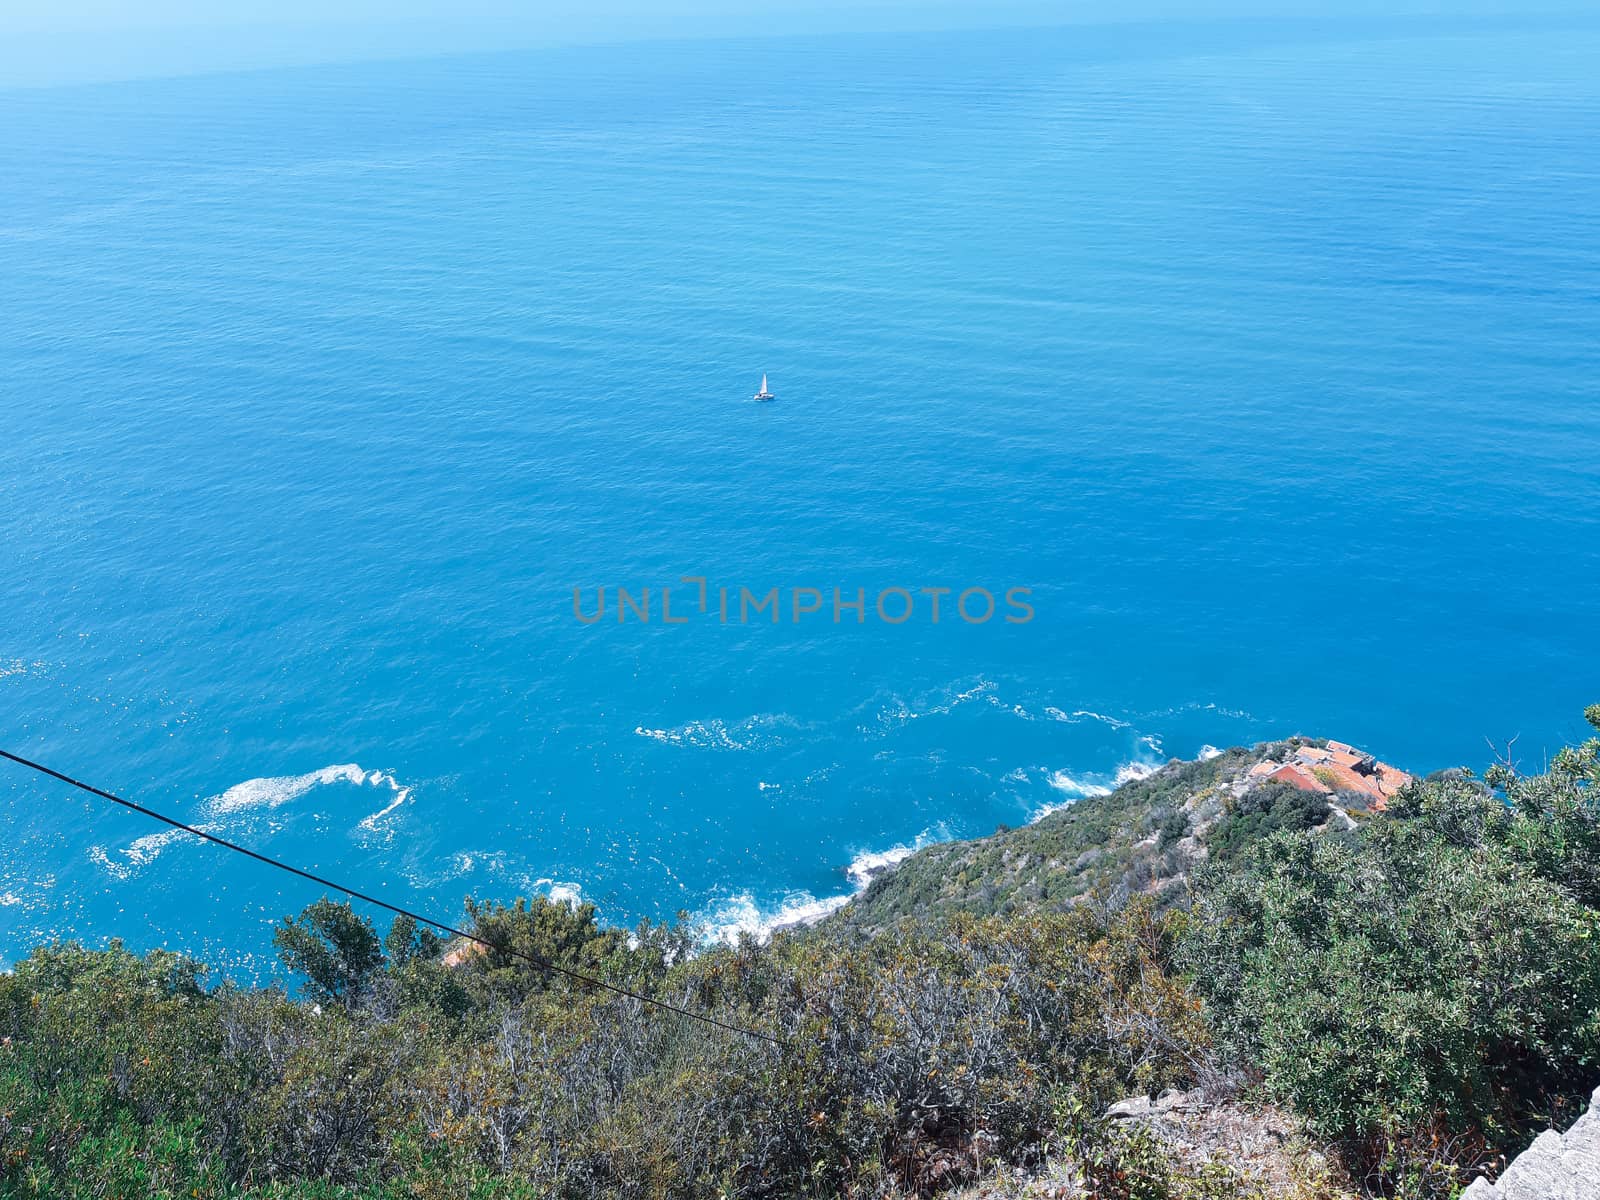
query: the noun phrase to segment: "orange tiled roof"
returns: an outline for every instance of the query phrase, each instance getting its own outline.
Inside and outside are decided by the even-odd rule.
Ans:
[[[1326,747],[1302,746],[1297,748],[1288,762],[1279,764],[1270,760],[1254,765],[1248,775],[1253,779],[1269,779],[1321,794],[1329,794],[1335,791],[1349,791],[1371,798],[1373,810],[1382,811],[1388,799],[1413,779],[1409,774],[1381,762],[1345,743],[1330,741]]]
[[[1282,765],[1267,777],[1272,780],[1292,785],[1301,789],[1325,794],[1331,791],[1305,766],[1296,762],[1290,762]]]
[[[441,961],[444,966],[454,968],[462,966],[472,959],[487,953],[487,948],[481,943],[465,940],[461,940],[454,944],[443,956]]]

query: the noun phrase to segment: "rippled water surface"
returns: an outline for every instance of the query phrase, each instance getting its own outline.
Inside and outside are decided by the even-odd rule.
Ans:
[[[1170,756],[1299,731],[1343,737],[1415,770],[1485,760],[1490,735],[1536,762],[1600,695],[1600,32],[1235,26],[661,45],[311,69],[0,95],[0,743],[315,869],[453,915],[464,895],[582,894],[619,921],[685,910],[725,927],[825,908],[894,848],[1019,822]],[[0,955],[58,933],[181,946],[249,969],[275,920],[313,897],[296,884],[10,769],[0,772]],[[1031,588],[1032,622],[877,621],[869,602],[882,588]],[[572,588],[659,588],[687,575],[707,578],[714,611],[679,625],[575,621]],[[719,623],[714,588],[866,590],[870,620]],[[748,402],[765,370],[779,402]]]

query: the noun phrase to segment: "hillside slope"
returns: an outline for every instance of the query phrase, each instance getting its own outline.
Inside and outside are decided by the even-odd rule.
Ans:
[[[1328,745],[1320,739],[1296,738],[1249,748],[1235,748],[1201,761],[1174,761],[1107,794],[1089,797],[1059,808],[1031,824],[974,840],[943,843],[924,849],[873,880],[863,894],[826,922],[832,927],[871,932],[907,918],[928,922],[959,911],[983,915],[1059,910],[1092,895],[1121,891],[1152,895],[1160,907],[1182,899],[1195,866],[1258,835],[1283,827],[1347,829],[1365,814],[1369,799],[1341,791],[1325,797],[1252,776],[1253,767],[1292,759],[1301,749]]]
[[[1534,1143],[1488,1194],[1514,1196],[1589,1170],[1590,1124],[1557,1136],[1591,1102],[1600,1043],[1600,736],[1559,751],[1539,774],[1445,772],[1413,784],[1349,746],[1293,741],[1177,764],[1017,831],[931,849],[875,883],[862,905],[810,931],[700,949],[692,926],[603,926],[592,904],[469,902],[465,922],[480,950],[450,957],[436,936],[402,916],[384,933],[350,905],[323,898],[279,924],[273,939],[300,992],[209,983],[204,965],[174,952],[52,943],[0,974],[0,1198],[74,1200],[136,1195],[318,1200],[598,1197],[638,1200],[828,1196],[911,1200],[977,1186],[968,1196],[1179,1200],[1328,1200],[1350,1190],[1374,1200],[1446,1200]],[[1143,893],[1127,904],[1073,902],[1122,890]],[[1584,714],[1600,734],[1600,704]]]

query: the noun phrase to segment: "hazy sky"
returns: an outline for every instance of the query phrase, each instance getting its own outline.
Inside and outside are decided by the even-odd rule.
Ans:
[[[1379,16],[1405,12],[1461,15],[1593,10],[1593,4],[1568,0],[1201,0],[858,0],[531,0],[139,0],[0,0],[0,86],[31,86],[199,71],[569,43],[671,37],[723,36],[1176,18]]]

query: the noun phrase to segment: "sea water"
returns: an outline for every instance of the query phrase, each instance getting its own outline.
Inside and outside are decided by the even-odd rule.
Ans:
[[[911,846],[1015,825],[1177,756],[1299,732],[1340,737],[1415,772],[1489,760],[1489,738],[1536,768],[1600,693],[1600,29],[1410,24],[1102,28],[641,45],[287,70],[0,94],[0,734],[4,746],[294,863],[449,918],[467,896],[591,899],[609,921],[689,914],[721,936],[826,912]],[[269,967],[271,924],[316,897],[314,888],[8,765],[0,773],[0,956],[59,935],[185,949],[246,974]],[[990,621],[967,621],[950,606],[972,588],[999,601]],[[740,587],[785,607],[740,621]],[[615,603],[651,588],[651,621]],[[951,588],[936,624],[924,588]],[[778,401],[749,402],[765,371]]]

